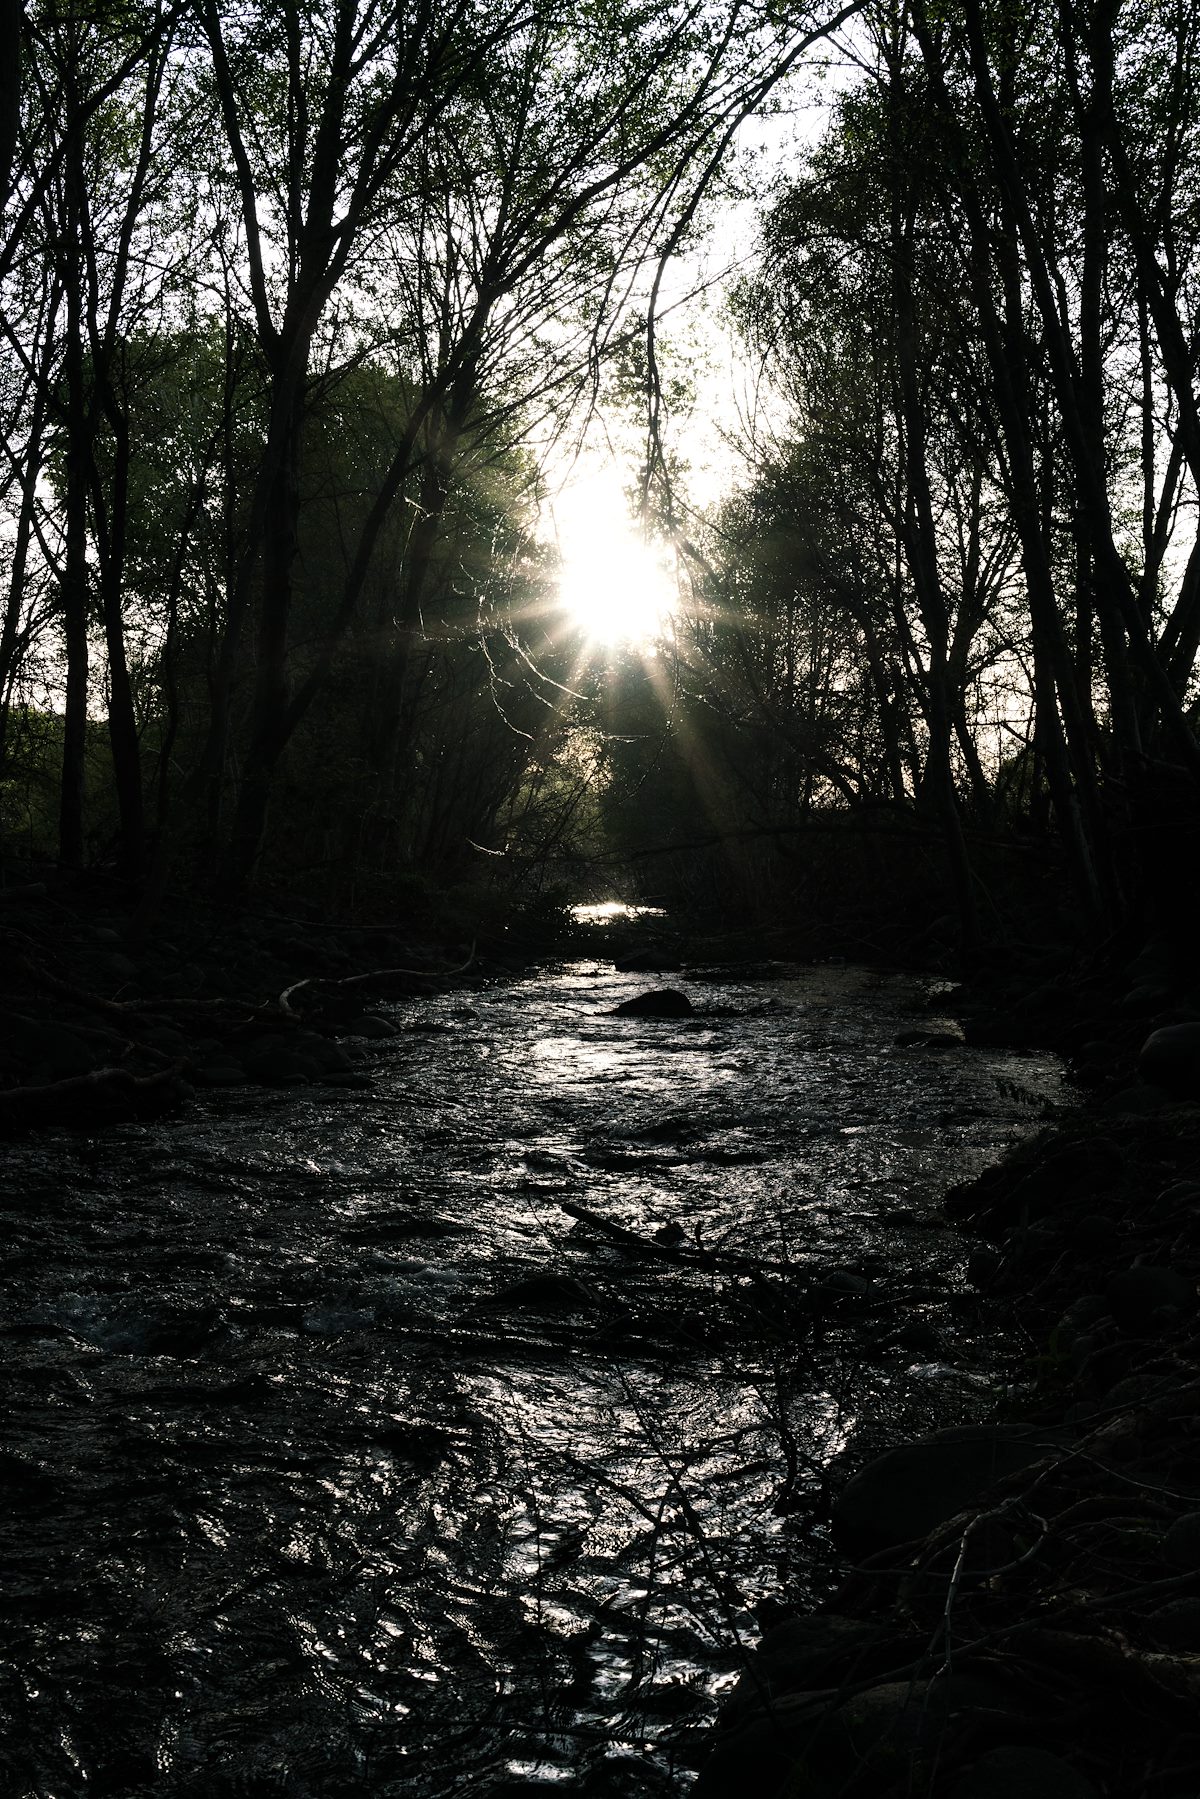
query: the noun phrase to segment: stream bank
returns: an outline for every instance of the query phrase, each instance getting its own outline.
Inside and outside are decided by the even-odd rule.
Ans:
[[[967,1032],[979,1042],[1052,1041],[1072,1058],[1093,1094],[1074,1114],[946,1195],[946,1213],[973,1243],[968,1268],[986,1316],[1025,1345],[1023,1378],[986,1424],[899,1445],[841,1485],[834,1509],[845,1579],[821,1607],[798,1611],[766,1634],[724,1714],[713,1752],[695,1788],[697,1799],[729,1799],[748,1790],[793,1799],[928,1794],[933,1799],[1194,1799],[1200,1767],[1200,1323],[1200,1092],[1194,1055],[1200,1010],[1186,984],[1173,984],[1145,951],[1121,981],[1103,970],[967,997]]]

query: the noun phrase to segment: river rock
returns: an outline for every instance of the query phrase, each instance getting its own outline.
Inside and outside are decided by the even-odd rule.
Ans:
[[[493,1309],[519,1309],[568,1312],[592,1309],[595,1305],[595,1298],[584,1284],[570,1276],[557,1274],[536,1274],[511,1283],[479,1302]]]
[[[1106,1114],[1121,1118],[1151,1116],[1171,1109],[1172,1099],[1163,1089],[1143,1081],[1136,1081],[1118,1090],[1102,1102],[1101,1110]]]
[[[784,1694],[834,1685],[844,1673],[861,1679],[863,1658],[888,1638],[880,1626],[832,1613],[807,1615],[786,1619],[765,1633],[752,1658],[750,1669],[740,1676],[722,1711],[726,1726],[743,1719],[762,1708],[764,1698],[772,1700]]]
[[[317,1033],[305,1031],[298,1039],[295,1046],[304,1059],[313,1064],[321,1078],[350,1072],[352,1068],[351,1059],[347,1053],[338,1043]]]
[[[1030,1147],[1026,1152],[983,1172],[975,1181],[950,1187],[943,1202],[947,1215],[956,1221],[971,1220],[982,1233],[994,1239],[1013,1226],[1038,1220],[1101,1188],[1109,1189],[1122,1174],[1125,1156],[1117,1137],[1102,1135],[1054,1136]]]
[[[377,1013],[359,1013],[348,1022],[345,1027],[347,1034],[372,1040],[385,1040],[397,1036],[397,1027],[389,1020]]]
[[[1153,1209],[1155,1213],[1170,1216],[1181,1208],[1200,1211],[1200,1182],[1193,1180],[1183,1180],[1172,1183],[1155,1198]]]
[[[948,1725],[955,1714],[966,1713],[976,1720],[979,1711],[1002,1712],[1011,1704],[1009,1692],[997,1682],[969,1675],[950,1674],[935,1680],[903,1680],[884,1683],[851,1697],[831,1715],[828,1744],[819,1752],[826,1765],[840,1763],[844,1780],[852,1778],[858,1766],[880,1762],[897,1770],[916,1752],[942,1748]]]
[[[251,1080],[270,1086],[283,1086],[306,1083],[315,1078],[317,1072],[314,1064],[290,1043],[276,1043],[256,1044],[247,1049],[242,1058],[246,1072]]]
[[[743,1725],[719,1737],[692,1790],[693,1799],[783,1799],[832,1799],[849,1791],[874,1792],[911,1770],[914,1758],[940,1751],[955,1716],[1006,1711],[1011,1704],[1007,1690],[996,1682],[972,1676],[952,1674],[941,1679],[887,1682],[855,1695],[835,1709],[821,1693],[787,1694]]]
[[[1167,1531],[1162,1544],[1163,1557],[1174,1566],[1191,1572],[1200,1567],[1200,1511],[1191,1511],[1176,1519]]]
[[[1002,1252],[993,1245],[984,1243],[973,1245],[968,1255],[966,1267],[966,1278],[971,1285],[981,1290],[989,1289],[997,1277],[1004,1260]]]
[[[246,1082],[247,1076],[241,1065],[231,1060],[214,1060],[193,1065],[190,1070],[190,1077],[199,1087],[220,1087],[238,1085]]]
[[[1141,982],[1169,985],[1174,984],[1178,977],[1177,954],[1171,944],[1162,938],[1150,938],[1126,966],[1126,976],[1134,986]]]
[[[294,1030],[259,1036],[242,1048],[238,1056],[250,1079],[272,1086],[324,1080],[330,1076],[350,1072],[350,1058],[342,1047],[318,1033],[305,1030]],[[215,1057],[214,1061],[233,1059],[229,1057]]]
[[[773,1703],[769,1717],[760,1711],[738,1726],[719,1735],[691,1790],[691,1799],[773,1799],[786,1791],[790,1799],[834,1799],[831,1784],[801,1761],[803,1743],[812,1737],[825,1715],[825,1708],[808,1693],[782,1696]]]
[[[942,1334],[930,1319],[918,1317],[908,1321],[882,1339],[878,1346],[882,1349],[892,1348],[916,1351],[938,1356],[945,1352],[945,1344]]]
[[[678,989],[666,988],[648,991],[618,1005],[613,1012],[613,1016],[678,1018],[691,1015],[694,1009],[688,996]]]
[[[1119,1227],[1114,1219],[1101,1213],[1089,1212],[1074,1221],[1071,1228],[1072,1242],[1085,1253],[1104,1250],[1114,1243],[1119,1236]]]
[[[108,1059],[103,1052],[103,1043],[96,1048],[81,1035],[57,1023],[12,1016],[3,1049],[3,1064],[34,1083],[48,1083],[85,1074]]]
[[[1139,1016],[1144,1016],[1161,1011],[1170,997],[1168,987],[1162,982],[1141,982],[1127,991],[1120,1001],[1121,1010]]]
[[[987,1751],[957,1778],[949,1791],[948,1799],[1097,1799],[1096,1789],[1087,1777],[1059,1757],[1037,1747],[1026,1745],[1004,1745]]]
[[[1185,1597],[1170,1600],[1153,1613],[1150,1619],[1150,1627],[1156,1640],[1166,1648],[1188,1651],[1200,1650],[1200,1597]]]
[[[1173,1269],[1141,1263],[1118,1273],[1108,1283],[1107,1298],[1114,1317],[1123,1330],[1138,1335],[1158,1333],[1178,1323],[1195,1308],[1196,1292],[1193,1284]]]
[[[815,1310],[824,1315],[863,1304],[874,1296],[876,1283],[845,1268],[833,1268],[821,1272],[809,1290],[809,1299]]]
[[[1143,1079],[1178,1099],[1200,1099],[1200,1021],[1165,1026],[1151,1033],[1143,1045],[1139,1057],[1139,1071]]]
[[[1046,1433],[1018,1425],[978,1424],[950,1428],[893,1449],[866,1466],[845,1487],[835,1504],[834,1521],[837,1538],[853,1553],[868,1554],[924,1537],[939,1524],[982,1501],[994,1483],[1045,1458],[1056,1446]]]
[[[1070,1356],[1079,1342],[1090,1342],[1090,1349],[1096,1347],[1095,1327],[1110,1314],[1109,1301],[1101,1294],[1084,1294],[1074,1301],[1061,1316],[1054,1330],[1052,1339],[1054,1346],[1060,1353]]]

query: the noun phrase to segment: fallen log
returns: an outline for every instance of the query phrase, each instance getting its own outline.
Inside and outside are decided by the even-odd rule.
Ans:
[[[167,1068],[142,1077],[126,1069],[110,1067],[93,1070],[86,1074],[39,1085],[26,1085],[0,1090],[0,1134],[13,1135],[27,1129],[52,1124],[87,1126],[161,1115],[182,1103],[186,1090],[180,1077],[181,1065],[178,1061]]]

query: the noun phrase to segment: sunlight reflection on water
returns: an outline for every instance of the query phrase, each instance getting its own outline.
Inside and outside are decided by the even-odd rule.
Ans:
[[[579,924],[600,924],[646,917],[662,917],[666,915],[663,908],[611,900],[603,902],[581,904],[570,907],[570,916]]]

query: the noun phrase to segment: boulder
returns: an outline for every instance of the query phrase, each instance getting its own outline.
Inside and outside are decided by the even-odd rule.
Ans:
[[[1086,1776],[1056,1755],[1030,1745],[1004,1745],[986,1751],[975,1763],[960,1774],[950,1789],[948,1799],[1087,1799],[1098,1799],[1096,1788]]]
[[[1117,1274],[1109,1281],[1106,1295],[1113,1315],[1121,1329],[1136,1335],[1151,1334],[1168,1329],[1180,1322],[1195,1308],[1196,1290],[1192,1283],[1174,1269],[1140,1263]]]
[[[1117,1138],[1101,1135],[1073,1136],[1063,1135],[1041,1140],[1009,1160],[983,1172],[974,1182],[950,1187],[943,1202],[947,1215],[956,1221],[972,1220],[984,1235],[995,1238],[1012,1226],[1038,1220],[1085,1196],[1093,1201],[1097,1190],[1110,1190],[1122,1174],[1126,1157]]]
[[[1200,1022],[1193,1021],[1165,1026],[1151,1033],[1142,1046],[1139,1058],[1139,1071],[1143,1079],[1178,1099],[1200,1099]]]
[[[645,992],[617,1006],[613,1012],[613,1016],[677,1018],[691,1015],[694,1009],[687,995],[676,989],[666,988]]]
[[[837,1537],[851,1552],[867,1555],[921,1538],[951,1517],[985,1501],[989,1489],[998,1481],[1042,1460],[1057,1447],[1047,1433],[1022,1426],[984,1423],[950,1428],[893,1449],[869,1464],[845,1486],[834,1507],[834,1524]]]
[[[687,1111],[671,1111],[636,1132],[636,1141],[654,1144],[665,1144],[677,1146],[692,1143],[708,1134],[706,1123]]]

